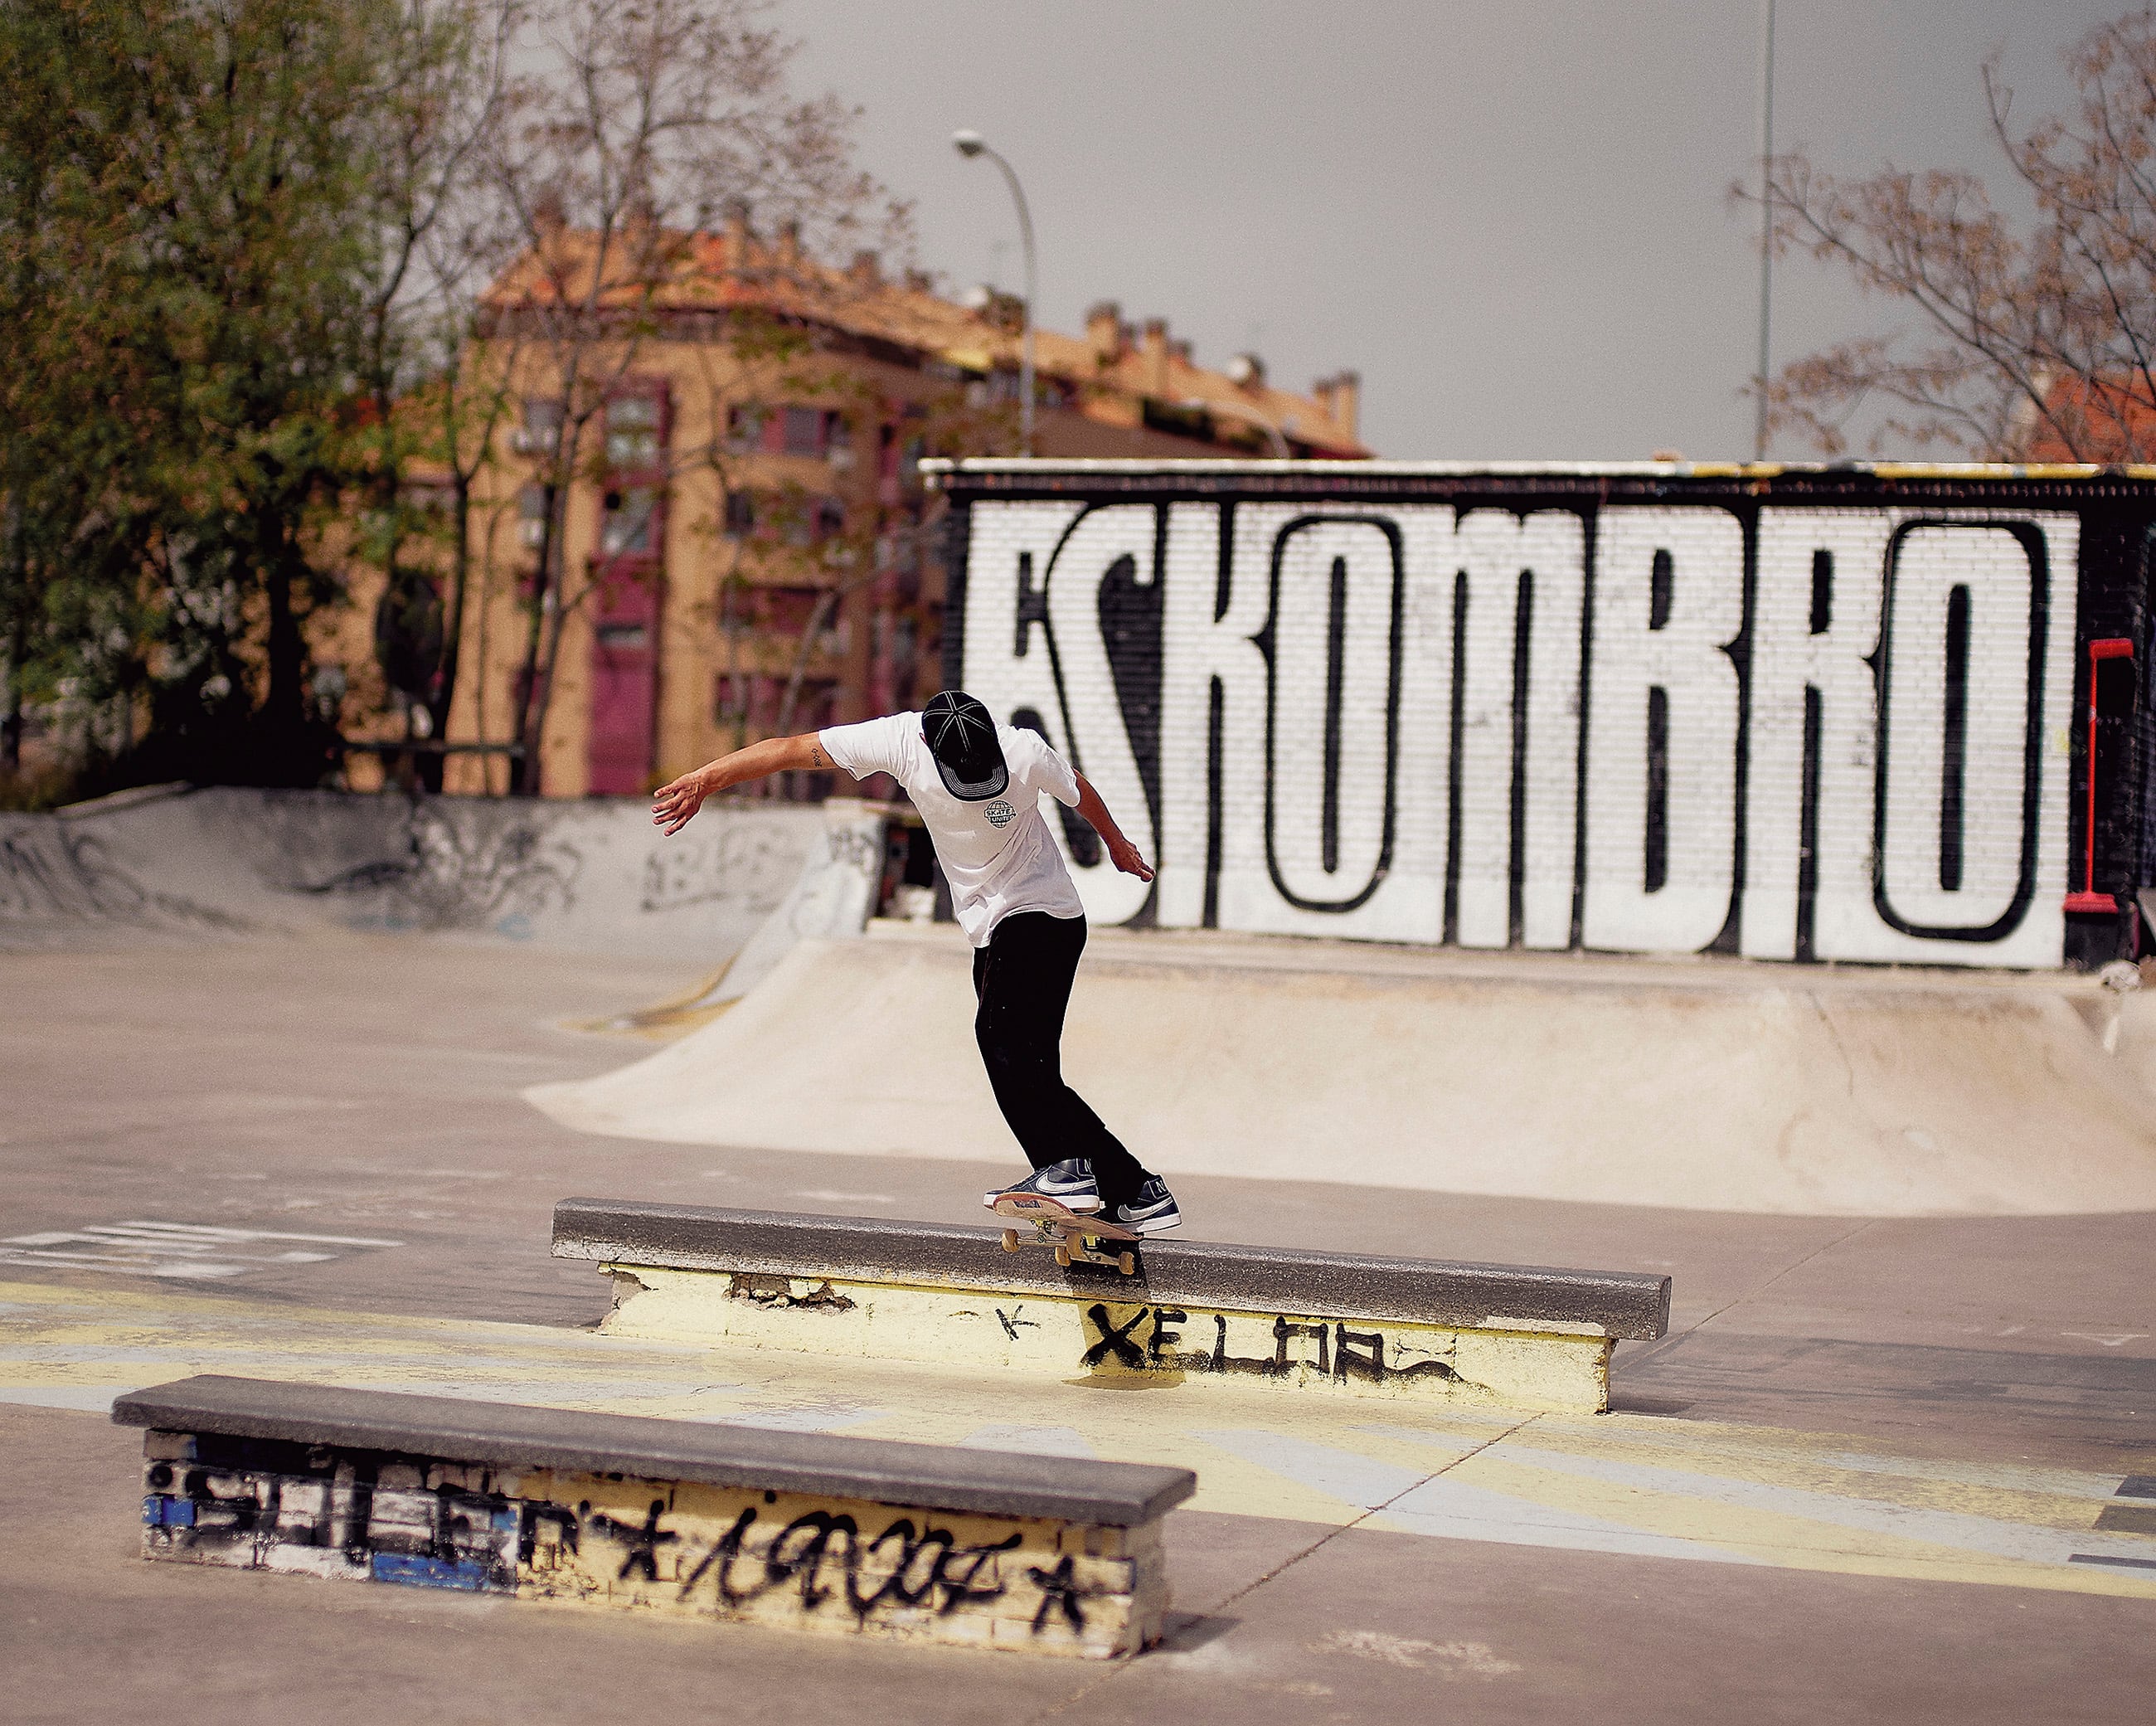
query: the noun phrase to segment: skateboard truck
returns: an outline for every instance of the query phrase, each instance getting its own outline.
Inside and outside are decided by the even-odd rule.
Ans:
[[[1067,1268],[1075,1261],[1114,1268],[1125,1277],[1134,1275],[1138,1265],[1134,1246],[1142,1238],[1132,1231],[1078,1214],[1054,1200],[1028,1194],[999,1195],[992,1207],[998,1215],[1029,1223],[1030,1228],[1004,1227],[1001,1244],[1005,1252],[1016,1253],[1026,1244],[1051,1246],[1058,1266]]]

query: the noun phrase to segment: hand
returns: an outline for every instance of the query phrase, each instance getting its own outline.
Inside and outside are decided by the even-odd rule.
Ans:
[[[1106,842],[1110,859],[1120,871],[1148,882],[1153,880],[1154,873],[1134,844],[1120,835]]]
[[[697,813],[710,791],[701,768],[678,778],[654,794],[654,821],[670,837],[685,826]]]

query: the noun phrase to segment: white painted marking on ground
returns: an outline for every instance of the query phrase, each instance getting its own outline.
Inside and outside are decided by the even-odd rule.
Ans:
[[[894,1195],[877,1193],[863,1193],[819,1189],[794,1190],[788,1196],[818,1202],[891,1205],[898,1202]]]
[[[371,1250],[400,1247],[403,1242],[384,1238],[243,1229],[145,1219],[65,1230],[44,1230],[0,1240],[0,1262],[185,1280],[223,1280],[264,1267],[326,1262],[341,1256],[340,1250]]]
[[[1061,1425],[1031,1425],[1015,1424],[992,1424],[980,1426],[959,1441],[961,1446],[1091,1460],[1099,1455],[1092,1442],[1075,1428]]]
[[[2108,1348],[2117,1348],[2129,1341],[2140,1339],[2149,1334],[2138,1333],[2092,1333],[2062,1331],[2061,1335],[2077,1339],[2092,1341]]]

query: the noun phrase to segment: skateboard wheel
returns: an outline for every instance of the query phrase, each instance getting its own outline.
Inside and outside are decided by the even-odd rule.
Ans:
[[[1071,1253],[1068,1246],[1058,1245],[1055,1251],[1055,1257],[1058,1266],[1067,1268],[1071,1263]]]
[[[1120,1254],[1117,1260],[1118,1267],[1122,1274],[1127,1277],[1134,1274],[1136,1267],[1136,1259],[1133,1252],[1125,1251]]]
[[[1001,1244],[1004,1251],[1015,1254],[1021,1249],[1017,1230],[1008,1228],[1002,1231]]]

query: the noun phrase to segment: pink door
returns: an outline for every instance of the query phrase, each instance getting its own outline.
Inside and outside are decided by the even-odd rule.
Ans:
[[[593,632],[591,665],[592,695],[588,737],[588,789],[597,794],[638,797],[647,790],[652,771],[656,678],[657,573],[654,568],[642,580],[617,578],[602,597]]]
[[[593,561],[591,696],[587,742],[588,789],[598,794],[640,796],[649,789],[654,778],[660,626],[663,598],[666,465],[670,413],[664,380],[625,380],[607,404],[603,422],[605,485],[598,554]]]

